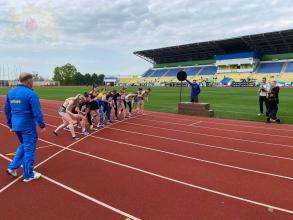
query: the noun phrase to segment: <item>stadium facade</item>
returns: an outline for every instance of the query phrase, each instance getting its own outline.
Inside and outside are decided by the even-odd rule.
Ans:
[[[267,77],[269,81],[275,80],[284,85],[293,85],[293,29],[245,36],[234,38],[196,43],[169,47],[139,51],[133,53],[154,65],[139,78],[127,79],[129,83],[151,84],[158,85],[166,84],[176,82],[176,75],[178,71],[183,70],[187,72],[189,79],[194,79],[204,82],[211,82],[215,84],[225,84],[234,82],[233,85],[247,86],[260,81],[263,76]]]

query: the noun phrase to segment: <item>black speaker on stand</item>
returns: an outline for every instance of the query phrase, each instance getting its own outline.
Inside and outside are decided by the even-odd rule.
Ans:
[[[182,94],[183,80],[184,82],[187,78],[187,73],[184,71],[182,70],[177,73],[177,77],[178,81],[182,82],[181,83],[180,90],[180,104],[182,101]]]

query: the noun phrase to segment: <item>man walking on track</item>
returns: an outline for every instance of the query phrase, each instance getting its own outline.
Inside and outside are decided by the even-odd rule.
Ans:
[[[21,73],[19,77],[20,84],[11,90],[9,92],[6,97],[5,108],[5,112],[8,126],[16,135],[20,141],[20,145],[17,150],[15,156],[13,160],[9,165],[7,169],[7,173],[14,177],[17,177],[17,170],[22,164],[23,168],[23,174],[24,182],[28,182],[40,178],[41,174],[34,171],[35,152],[38,136],[36,126],[37,122],[43,133],[45,130],[45,125],[38,96],[32,89],[33,85],[33,78],[32,74],[28,73]]]
[[[198,85],[196,79],[195,81],[194,79],[192,84],[189,80],[186,80],[187,82],[191,87],[191,102],[194,103],[198,103],[198,95],[199,95],[201,91],[200,90],[200,86]]]
[[[262,84],[261,82],[260,86],[258,90],[259,94],[259,105],[260,113],[257,115],[260,116],[264,114],[263,106],[263,103],[265,103],[266,109],[267,112],[268,108],[268,92],[269,92],[271,87],[269,83],[266,82],[266,78],[264,77],[262,80]]]

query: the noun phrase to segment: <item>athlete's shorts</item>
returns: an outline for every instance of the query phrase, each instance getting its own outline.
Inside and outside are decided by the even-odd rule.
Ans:
[[[59,115],[62,116],[66,113],[66,108],[64,106],[60,106],[59,110],[58,111]]]

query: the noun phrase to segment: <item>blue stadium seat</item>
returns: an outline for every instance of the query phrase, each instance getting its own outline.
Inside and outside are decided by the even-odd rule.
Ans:
[[[155,72],[151,75],[149,76],[154,77],[161,77],[169,70],[167,69],[157,69],[159,70],[155,70]]]
[[[288,62],[288,64],[285,71],[287,73],[292,73],[293,71],[293,62]]]
[[[201,73],[200,71],[199,75],[215,75],[217,71],[217,67],[215,66],[206,66],[204,68],[203,66]]]
[[[169,69],[169,70],[165,76],[168,77],[176,77],[178,72],[183,69],[177,68],[174,69]]]
[[[151,69],[149,70],[142,75],[142,77],[148,77],[155,71]]]
[[[263,74],[270,73],[280,73],[283,67],[284,63],[285,62],[274,62],[270,63],[262,63],[259,68],[257,72],[258,73],[265,73]]]
[[[202,67],[189,67],[191,68],[186,68],[182,70],[186,71],[188,76],[193,76],[197,75],[201,68]]]

